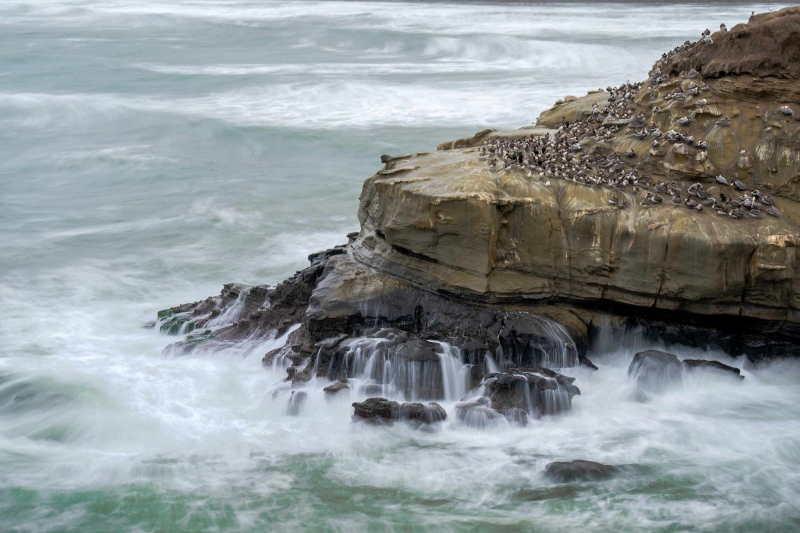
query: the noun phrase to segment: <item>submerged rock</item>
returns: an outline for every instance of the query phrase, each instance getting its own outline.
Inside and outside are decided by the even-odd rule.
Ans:
[[[307,393],[304,391],[292,391],[289,399],[287,404],[286,413],[291,416],[295,416],[299,415],[303,405],[307,399]]]
[[[586,481],[598,481],[611,479],[620,472],[620,468],[615,466],[603,464],[591,461],[581,460],[576,460],[569,462],[555,462],[549,463],[546,467],[545,474],[553,480],[561,482]]]
[[[628,371],[628,376],[636,380],[638,389],[647,392],[659,394],[671,387],[682,383],[682,366],[680,360],[673,354],[657,350],[648,350],[635,354]]]
[[[429,424],[444,421],[446,417],[446,412],[439,404],[432,402],[425,405],[418,403],[400,403],[382,398],[370,398],[362,402],[356,402],[352,404],[354,408],[354,418],[376,421],[411,421]]]
[[[740,380],[744,380],[744,376],[741,375],[740,369],[726,365],[720,362],[711,360],[703,360],[687,359],[682,361],[683,368],[690,372],[701,370],[702,371],[720,372],[736,378]]]

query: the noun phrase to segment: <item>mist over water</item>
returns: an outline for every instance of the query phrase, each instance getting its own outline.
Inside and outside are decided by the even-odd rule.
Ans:
[[[744,382],[699,374],[647,404],[631,403],[627,369],[635,351],[653,346],[636,337],[603,340],[590,356],[601,369],[592,375],[572,370],[582,391],[569,414],[541,419],[525,429],[507,425],[483,432],[457,423],[452,398],[441,402],[449,416],[439,431],[351,424],[352,402],[364,396],[355,391],[329,401],[314,382],[298,416],[288,416],[283,369],[262,369],[260,358],[282,338],[215,353],[174,356],[163,350],[176,339],[142,327],[159,309],[217,294],[224,282],[275,283],[307,264],[307,254],[345,241],[345,234],[358,228],[356,213],[361,182],[379,168],[379,155],[421,151],[487,127],[522,127],[564,95],[641,79],[660,53],[724,21],[729,27],[777,4],[478,4],[269,1],[11,0],[0,3],[0,458],[0,528],[4,531],[254,531],[298,529],[332,531],[561,531],[569,529],[635,531],[789,531],[800,527],[800,364],[785,361],[755,370],[722,354],[669,347],[682,357],[713,358],[744,369]],[[635,473],[602,483],[555,484],[542,475],[547,462],[576,459],[637,465]]]

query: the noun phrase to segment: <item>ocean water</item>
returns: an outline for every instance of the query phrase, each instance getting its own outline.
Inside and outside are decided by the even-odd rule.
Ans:
[[[472,429],[454,422],[453,402],[443,402],[451,418],[436,432],[350,424],[354,396],[328,401],[314,382],[299,416],[288,416],[282,372],[262,369],[260,358],[281,339],[217,353],[174,357],[163,352],[176,339],[143,327],[159,309],[216,294],[224,282],[275,283],[305,265],[307,254],[345,241],[344,234],[357,229],[357,201],[362,181],[380,168],[379,155],[423,150],[486,127],[522,127],[561,96],[642,78],[661,52],[724,22],[730,27],[773,4],[436,3],[179,0],[6,0],[0,3],[0,531],[565,531],[792,531],[800,528],[800,364],[785,361],[755,370],[722,354],[676,348],[681,356],[714,357],[744,369],[744,383],[700,376],[647,404],[632,403],[626,371],[634,351],[645,346],[638,337],[600,343],[591,355],[602,370],[577,380],[582,390],[570,414],[545,419],[526,428]],[[605,483],[554,484],[542,474],[548,461],[576,459],[638,465],[636,472]]]

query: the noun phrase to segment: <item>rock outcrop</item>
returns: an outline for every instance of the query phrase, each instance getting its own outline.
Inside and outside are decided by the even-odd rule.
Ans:
[[[683,383],[683,372],[691,373],[700,372],[711,372],[720,374],[740,380],[744,379],[739,369],[713,360],[687,359],[681,361],[676,355],[658,350],[647,350],[635,354],[628,370],[628,376],[636,382],[636,389],[631,398],[635,401],[643,402],[649,399],[648,394],[660,394],[671,388],[679,386]]]
[[[573,383],[575,379],[545,368],[512,368],[505,372],[487,374],[482,383],[483,395],[461,403],[456,406],[457,417],[467,425],[480,428],[490,427],[499,419],[504,418],[511,422],[526,426],[529,418],[539,419],[543,416],[560,414],[571,410],[573,397],[580,394],[580,390]]]
[[[443,145],[439,151],[385,159],[385,168],[365,183],[359,214],[362,230],[350,249],[357,262],[432,291],[456,295],[461,299],[510,305],[554,304],[591,321],[581,310],[603,308],[629,315],[696,324],[725,333],[738,331],[740,341],[720,341],[727,349],[765,355],[787,349],[800,330],[800,275],[796,257],[800,239],[800,83],[797,78],[800,39],[795,38],[800,8],[755,17],[751,23],[713,36],[714,44],[693,43],[658,63],[650,79],[639,88],[624,119],[594,112],[608,105],[606,92],[564,102],[543,114],[536,127],[510,132],[484,131],[474,137]],[[607,157],[622,167],[650,180],[648,185],[626,189],[583,184],[575,175],[560,175],[556,167],[542,169],[523,163],[502,168],[490,166],[478,148],[488,141],[506,140],[509,146],[526,137],[553,135],[564,122],[586,121],[596,134],[576,139],[574,158]],[[734,180],[775,206],[779,216],[764,215],[770,204],[751,210],[729,206],[730,216],[720,216],[710,207],[701,212],[683,205],[695,191],[721,205],[720,194],[741,204]],[[657,183],[671,183],[684,193],[678,206],[665,193],[659,206],[643,201]],[[777,334],[755,340],[745,336],[769,331]],[[671,132],[677,134],[675,143],[660,136]],[[659,130],[659,148],[653,148],[654,131]],[[739,64],[727,60],[732,54],[743,58]],[[744,49],[752,51],[748,57],[736,55]],[[622,199],[627,208],[620,208],[613,199]],[[721,175],[729,185],[716,182]],[[758,48],[769,40],[769,49]]]
[[[310,256],[311,265],[275,287],[226,285],[220,296],[161,312],[158,324],[166,333],[191,333],[172,349],[177,353],[290,333],[286,345],[265,355],[264,364],[285,366],[294,387],[318,377],[333,380],[359,377],[381,395],[388,385],[381,369],[391,367],[397,394],[408,400],[452,398],[462,385],[468,390],[484,382],[490,400],[461,408],[464,418],[491,410],[511,417],[537,414],[504,389],[507,380],[546,392],[552,380],[566,390],[573,386],[545,371],[579,365],[599,329],[639,327],[667,342],[719,347],[732,355],[746,354],[752,359],[798,354],[800,333],[800,41],[797,37],[800,7],[754,17],[750,23],[684,43],[658,60],[647,81],[562,100],[539,117],[536,125],[513,131],[484,130],[473,136],[441,144],[437,151],[381,158],[384,167],[364,183],[359,206],[360,232],[349,235],[349,244]],[[454,381],[444,366],[454,358],[469,371]]]

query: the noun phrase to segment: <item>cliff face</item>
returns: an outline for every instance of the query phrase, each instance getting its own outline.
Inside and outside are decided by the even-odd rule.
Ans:
[[[711,43],[684,45],[661,60],[635,94],[623,117],[599,114],[608,104],[609,93],[595,93],[561,103],[541,116],[536,127],[512,132],[483,132],[475,137],[443,144],[437,152],[387,159],[386,168],[365,182],[360,207],[361,234],[353,249],[360,262],[441,290],[488,301],[568,302],[579,306],[613,304],[672,313],[678,321],[686,314],[765,320],[772,329],[800,324],[800,274],[797,255],[800,242],[800,85],[797,75],[800,64],[800,7],[755,17],[749,24],[710,36]],[[523,164],[502,168],[488,164],[480,145],[551,134],[563,123],[586,122],[593,133],[579,136],[567,158],[615,157],[625,170],[653,180],[631,188],[574,182],[575,175]],[[766,195],[778,210],[778,216],[764,215],[767,204],[752,210],[717,212],[721,195],[736,202]],[[686,207],[687,193],[696,182],[717,204],[702,211]],[[671,203],[669,193],[656,206],[645,200],[657,183],[678,185],[680,203]],[[747,189],[742,192],[731,185],[735,179]],[[671,133],[677,133],[682,140],[668,142]],[[722,176],[729,185],[719,184],[715,177]]]

